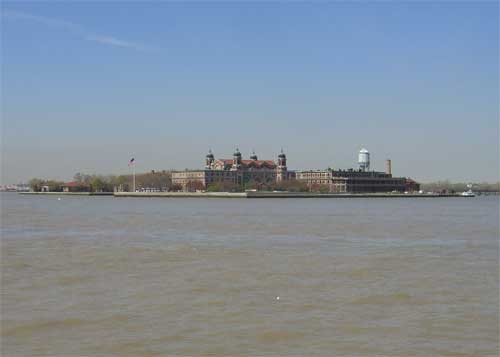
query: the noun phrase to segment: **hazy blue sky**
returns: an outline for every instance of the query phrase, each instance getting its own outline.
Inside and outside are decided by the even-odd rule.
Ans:
[[[373,168],[383,170],[385,158],[393,159],[393,173],[423,181],[442,179],[498,181],[499,121],[499,10],[497,2],[468,2],[414,3],[392,2],[230,3],[102,2],[64,4],[60,2],[3,2],[2,7],[2,175],[4,184],[36,177],[70,179],[75,172],[98,173],[127,173],[129,157],[135,156],[138,170],[201,168],[209,146],[217,157],[230,157],[237,145],[246,157],[253,148],[261,158],[275,158],[282,146],[288,155],[290,168],[354,167],[361,146],[371,151]]]

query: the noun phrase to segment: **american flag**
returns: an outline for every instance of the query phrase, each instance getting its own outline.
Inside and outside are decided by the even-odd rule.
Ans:
[[[128,164],[129,167],[135,164],[135,159],[133,158],[131,158]]]

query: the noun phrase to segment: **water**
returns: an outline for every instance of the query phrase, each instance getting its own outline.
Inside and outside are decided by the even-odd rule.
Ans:
[[[1,347],[3,356],[248,356],[497,356],[499,329],[499,201],[497,197],[425,199],[159,199],[91,197],[24,196],[15,194],[2,194],[2,246]]]

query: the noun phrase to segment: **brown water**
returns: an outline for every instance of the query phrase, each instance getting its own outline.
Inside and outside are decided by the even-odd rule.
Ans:
[[[499,200],[495,197],[424,199],[158,199],[91,197],[22,196],[15,194],[2,194],[2,230],[1,263],[2,281],[1,314],[2,356],[334,356],[497,356],[499,328]]]

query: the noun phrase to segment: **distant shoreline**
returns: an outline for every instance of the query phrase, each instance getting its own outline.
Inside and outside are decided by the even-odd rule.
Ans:
[[[298,192],[267,192],[264,191],[260,192],[113,192],[21,192],[17,193],[24,195],[41,195],[64,196],[111,196],[121,198],[126,197],[149,198],[433,198],[456,197],[464,197],[459,194],[413,194],[391,193],[320,193]]]
[[[113,196],[113,192],[18,192],[19,194],[26,195],[62,195],[81,196]]]
[[[457,197],[463,197],[457,194],[431,194],[403,194],[381,193],[373,193],[359,194],[355,193],[347,194],[317,193],[299,192],[238,192],[234,193],[230,192],[134,192],[117,192],[113,194],[116,197],[153,197],[176,198],[176,197],[191,198],[203,197],[208,198],[414,198]]]

